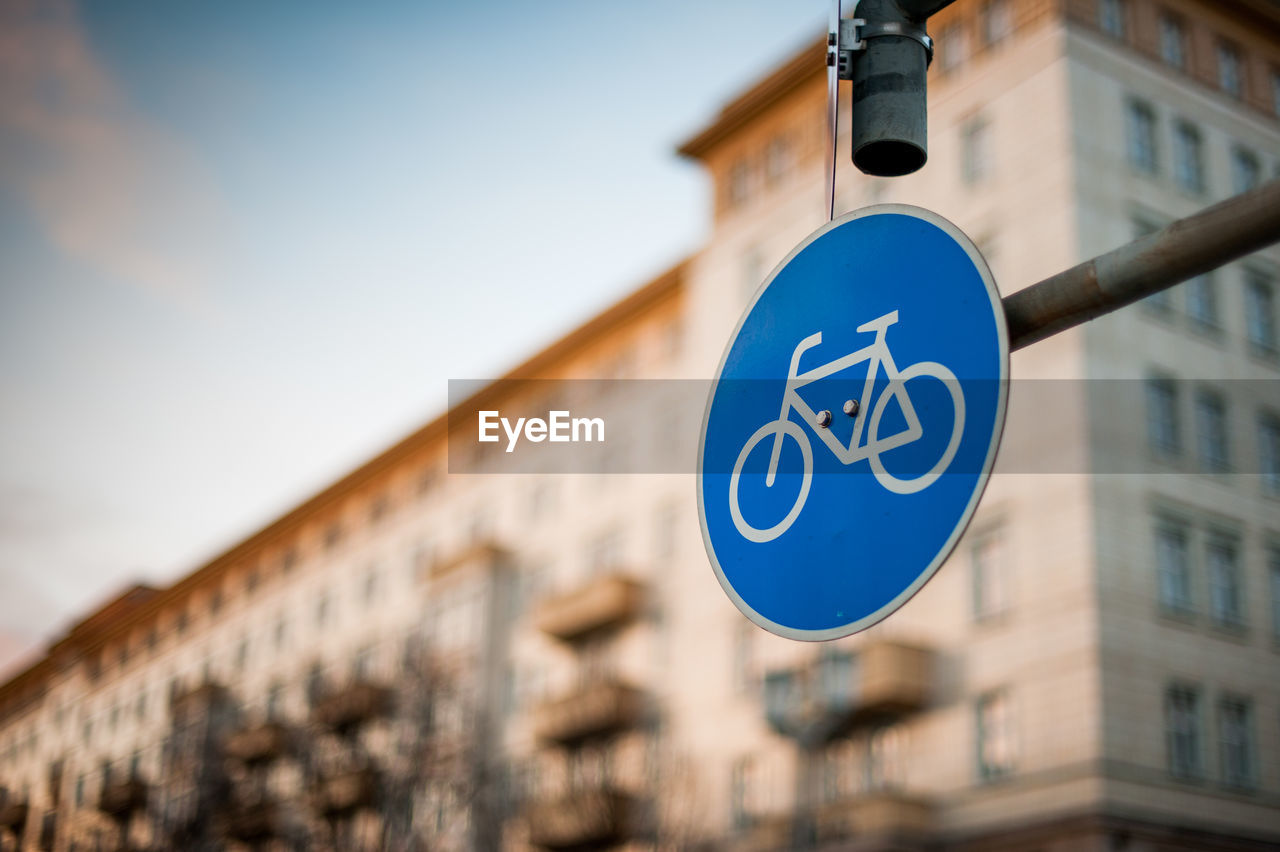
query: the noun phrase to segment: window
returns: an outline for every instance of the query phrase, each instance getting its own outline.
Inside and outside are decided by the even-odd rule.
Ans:
[[[1193,687],[1176,685],[1169,687],[1166,691],[1164,704],[1168,767],[1174,777],[1184,779],[1200,778],[1203,772],[1200,738],[1199,691]]]
[[[1273,636],[1280,641],[1280,544],[1271,544],[1267,549],[1268,571],[1270,579],[1271,607],[1271,616]]]
[[[1174,612],[1189,612],[1193,609],[1187,527],[1181,522],[1166,518],[1158,521],[1155,530],[1155,552],[1159,601],[1162,608]]]
[[[210,596],[209,605],[210,615],[217,615],[221,609],[223,601],[223,598],[221,589],[215,589]]]
[[[939,56],[939,67],[942,72],[951,72],[969,60],[970,52],[968,31],[958,23],[952,23],[944,29],[936,45]]]
[[[1201,389],[1196,395],[1196,416],[1200,465],[1202,470],[1215,473],[1226,472],[1229,466],[1229,451],[1226,402],[1220,393],[1207,389]]]
[[[1263,491],[1271,495],[1280,495],[1280,416],[1267,412],[1261,412],[1258,416],[1258,441],[1259,469],[1262,479]]]
[[[1188,281],[1186,285],[1186,308],[1188,316],[1196,323],[1207,328],[1218,327],[1220,323],[1216,289],[1212,274],[1204,273]]]
[[[275,682],[269,687],[266,706],[266,712],[269,719],[276,719],[280,718],[283,700],[283,686],[280,682]]]
[[[837,803],[855,794],[854,776],[857,759],[856,745],[850,738],[838,739],[823,750],[822,771],[822,791],[820,803],[826,805]]]
[[[735,761],[731,771],[730,794],[730,823],[733,831],[743,831],[749,827],[751,814],[748,806],[754,797],[752,788],[755,774],[752,759],[748,756]]]
[[[251,569],[246,573],[245,584],[245,590],[247,594],[251,594],[258,588],[260,581],[260,575],[257,569]]]
[[[1125,34],[1125,25],[1126,9],[1125,0],[1100,0],[1098,7],[1098,24],[1103,32],[1115,38],[1122,39]]]
[[[971,552],[974,618],[980,620],[998,615],[1008,610],[1009,598],[1006,562],[1002,537],[999,533],[993,532],[982,536],[974,542]]]
[[[1158,455],[1175,455],[1180,452],[1180,430],[1179,426],[1177,388],[1173,379],[1161,377],[1147,379],[1146,386],[1148,437],[1151,449]]]
[[[371,568],[366,574],[363,591],[363,596],[365,604],[370,604],[374,602],[378,594],[379,576],[376,569]]]
[[[1276,308],[1271,277],[1256,269],[1246,270],[1245,294],[1247,337],[1251,345],[1267,352],[1274,352],[1277,348]]]
[[[1008,695],[1004,690],[983,695],[978,701],[976,711],[978,774],[981,779],[990,780],[1006,776],[1012,772],[1014,760],[1014,739],[1012,709]]]
[[[875,729],[868,737],[866,759],[864,765],[864,789],[871,791],[881,791],[901,788],[905,777],[904,732],[897,726],[883,726]]]
[[[1210,604],[1212,617],[1215,623],[1226,626],[1239,626],[1243,624],[1244,618],[1238,546],[1234,539],[1220,534],[1213,534],[1207,544],[1206,561],[1210,584]]]
[[[247,638],[242,638],[238,643],[235,655],[235,668],[239,671],[243,671],[247,663],[249,651],[249,643]]]
[[[323,670],[318,663],[312,665],[307,674],[305,689],[308,703],[313,706],[319,702],[323,696],[325,688]]]
[[[1013,23],[1011,7],[1007,0],[990,0],[983,9],[982,20],[982,32],[984,45],[988,47],[995,45],[1009,36],[1013,30]]]
[[[793,150],[789,139],[781,135],[771,140],[765,148],[765,178],[771,184],[779,180],[789,172],[794,162]]]
[[[323,539],[324,547],[330,550],[336,547],[340,543],[342,536],[342,528],[340,523],[335,521],[329,524],[325,530]]]
[[[962,179],[967,184],[976,184],[988,175],[990,159],[990,147],[988,126],[985,120],[980,117],[970,118],[961,128],[961,137]]]
[[[328,595],[323,595],[317,600],[316,611],[316,621],[318,626],[324,627],[328,619],[330,606]]]
[[[274,641],[276,649],[283,649],[287,638],[287,622],[285,616],[282,614],[278,616],[274,629]]]
[[[433,490],[436,485],[440,480],[440,474],[439,470],[436,466],[432,465],[424,468],[419,474],[416,485],[416,489],[419,495],[424,495]]]
[[[1261,169],[1258,158],[1252,151],[1236,145],[1232,150],[1232,184],[1234,193],[1239,194],[1247,192],[1258,186],[1260,182]]]
[[[1130,100],[1127,105],[1128,156],[1130,164],[1137,171],[1147,174],[1156,174],[1158,169],[1156,138],[1156,125],[1154,111],[1150,105],[1142,101]]]
[[[1235,46],[1221,41],[1217,47],[1218,83],[1220,88],[1229,95],[1238,98],[1242,97],[1243,91],[1243,79],[1241,71],[1242,64],[1239,51]]]
[[[1218,711],[1220,754],[1223,783],[1227,786],[1246,789],[1253,787],[1255,782],[1254,751],[1252,736],[1251,703],[1245,698],[1234,696],[1224,696],[1219,700]]]
[[[1280,70],[1272,70],[1271,75],[1272,104],[1273,112],[1280,117]]]
[[[1160,50],[1161,58],[1170,66],[1180,69],[1185,67],[1186,54],[1185,31],[1181,20],[1166,14],[1160,17]]]
[[[847,652],[832,650],[832,646],[828,645],[823,648],[816,663],[817,685],[821,706],[841,708],[849,706],[855,692],[856,664],[853,656]]]
[[[740,160],[733,164],[728,173],[727,194],[727,199],[729,206],[734,207],[741,205],[747,200],[749,188],[749,169],[746,161]]]
[[[1174,170],[1175,179],[1179,187],[1186,191],[1199,194],[1204,190],[1204,173],[1201,135],[1193,125],[1180,120],[1174,125],[1173,146]]]

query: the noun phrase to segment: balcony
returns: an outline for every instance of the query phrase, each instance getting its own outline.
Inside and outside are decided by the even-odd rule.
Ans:
[[[359,808],[374,805],[378,787],[378,776],[376,770],[369,767],[344,769],[329,775],[320,783],[318,791],[318,809],[329,818],[346,815]]]
[[[118,821],[126,819],[135,812],[146,808],[148,789],[146,784],[137,776],[104,783],[99,802],[99,810]]]
[[[490,540],[485,540],[474,544],[459,552],[446,557],[435,559],[426,568],[427,576],[433,580],[448,574],[465,570],[478,570],[486,572],[505,563],[509,557],[508,551],[498,543]]]
[[[765,702],[768,721],[775,731],[809,745],[817,745],[844,734],[857,725],[909,713],[923,708],[928,702],[933,674],[933,653],[925,649],[893,641],[880,641],[866,646],[857,653],[829,653],[804,666],[767,673],[765,680]]]
[[[780,852],[793,849],[793,824],[790,816],[783,814],[772,814],[765,816],[752,817],[748,825],[740,830],[734,840],[731,848],[745,852]]]
[[[878,791],[823,805],[816,816],[819,844],[829,844],[857,840],[859,849],[872,850],[898,848],[901,843],[919,842],[932,834],[935,828],[933,809],[926,801],[895,791]]]
[[[28,817],[29,807],[27,798],[0,790],[5,793],[0,799],[0,829],[7,829],[20,836],[24,828]]]
[[[366,681],[356,681],[345,688],[332,692],[318,701],[313,708],[313,718],[321,724],[340,733],[344,734],[369,721],[389,713],[391,702],[391,691],[386,687]]]
[[[587,686],[572,694],[539,706],[534,712],[534,732],[540,739],[568,744],[628,727],[638,720],[642,712],[643,696],[641,691],[614,681],[602,681]]]
[[[578,848],[620,842],[626,838],[633,806],[630,798],[621,792],[610,789],[600,789],[573,793],[557,799],[535,803],[526,810],[525,815],[530,831],[530,840],[533,845],[553,850]]]
[[[536,626],[545,633],[566,642],[572,642],[596,632],[623,624],[640,612],[644,602],[643,586],[638,581],[620,574],[611,574],[593,579],[583,586],[569,593],[545,600],[538,608],[535,617]]]
[[[253,845],[262,843],[280,835],[283,819],[280,806],[270,798],[264,797],[242,798],[232,803],[224,815],[221,826],[225,836],[244,844]]]
[[[53,852],[57,837],[57,829],[58,817],[56,812],[48,811],[42,818],[37,847],[42,852]]]
[[[227,737],[224,750],[227,756],[248,765],[259,765],[267,763],[291,753],[292,741],[290,729],[278,722],[267,722],[254,726],[241,728]]]
[[[868,715],[884,714],[888,715],[909,713],[922,709],[929,700],[933,676],[933,652],[923,648],[895,642],[884,641],[867,646],[857,657],[861,662],[861,680],[857,702],[857,712]]]

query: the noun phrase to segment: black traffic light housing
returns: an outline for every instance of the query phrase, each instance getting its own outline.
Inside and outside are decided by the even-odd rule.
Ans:
[[[933,43],[924,29],[927,18],[955,0],[859,0],[853,18],[840,21],[835,47],[840,79],[851,80],[852,158],[857,168],[870,175],[892,177],[914,173],[927,161],[927,106],[926,73],[933,56]]]

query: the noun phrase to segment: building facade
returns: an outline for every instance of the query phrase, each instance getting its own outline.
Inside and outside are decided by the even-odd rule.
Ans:
[[[627,435],[611,433],[586,471],[543,474],[491,472],[469,417],[442,416],[168,588],[134,587],[87,616],[0,689],[0,849],[234,848],[573,849],[1262,849],[1280,846],[1280,250],[1271,249],[1014,354],[1007,430],[995,474],[960,547],[932,581],[897,614],[860,635],[818,646],[781,640],[750,625],[721,594],[701,547],[690,467],[643,471],[646,452],[686,458],[703,412],[686,390],[710,376],[740,312],[776,263],[823,220],[826,81],[818,42],[747,89],[680,149],[710,175],[713,229],[701,250],[455,407],[495,409],[575,392],[591,403],[640,379],[672,397],[648,403]],[[1280,5],[1264,0],[961,0],[930,21],[939,48],[930,72],[930,163],[915,175],[885,181],[853,172],[843,127],[837,210],[896,201],[935,209],[975,239],[1005,294],[1280,174]]]

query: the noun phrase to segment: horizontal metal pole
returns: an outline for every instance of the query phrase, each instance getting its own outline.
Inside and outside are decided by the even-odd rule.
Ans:
[[[1112,311],[1280,241],[1280,180],[1274,180],[1242,195],[1236,196],[1123,246],[1005,297],[1002,301],[1006,315],[1011,350],[1018,349]]]

